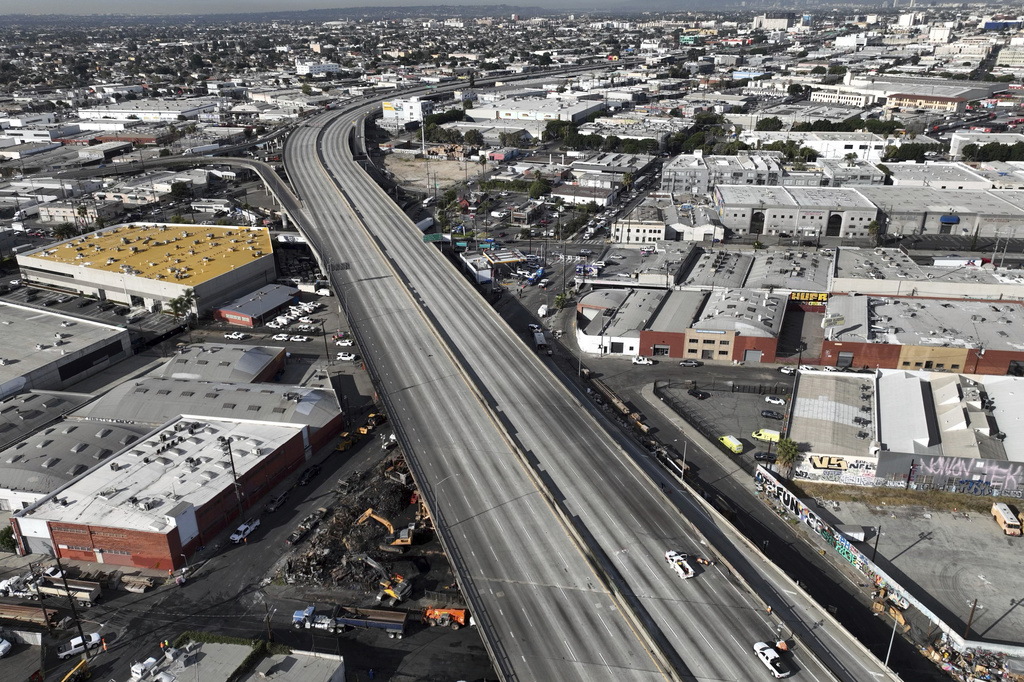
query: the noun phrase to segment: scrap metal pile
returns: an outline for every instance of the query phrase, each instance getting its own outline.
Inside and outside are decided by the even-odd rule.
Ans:
[[[402,457],[398,455],[384,460],[368,471],[356,473],[337,484],[333,503],[321,509],[302,522],[307,528],[293,544],[299,545],[297,555],[287,562],[285,576],[288,582],[359,590],[376,591],[382,581],[393,577],[388,564],[398,558],[419,537],[424,525],[419,513],[415,522],[411,517],[418,508],[414,506],[418,499]],[[300,546],[303,538],[307,540],[305,547]]]

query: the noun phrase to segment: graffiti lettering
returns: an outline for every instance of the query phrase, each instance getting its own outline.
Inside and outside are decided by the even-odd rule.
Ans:
[[[841,457],[831,456],[810,456],[808,459],[812,467],[817,469],[847,470],[848,465],[845,459]]]
[[[827,302],[829,297],[829,293],[819,292],[797,292],[795,291],[790,293],[790,300],[794,301],[809,302]]]
[[[946,479],[944,485],[949,486],[967,485],[969,483],[980,483],[1003,490],[1017,490],[1024,478],[1024,467],[1020,464],[973,458],[926,456],[921,459],[917,472],[921,474]],[[978,492],[972,494],[991,494],[991,492],[979,492],[984,489],[980,487]]]

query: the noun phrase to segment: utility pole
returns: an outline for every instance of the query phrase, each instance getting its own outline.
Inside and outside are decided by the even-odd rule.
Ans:
[[[241,494],[233,459],[233,455],[231,446],[232,438],[221,436],[217,440],[220,445],[222,452],[228,456],[233,479],[233,485],[239,512],[239,519],[241,520],[243,513]]]
[[[968,638],[970,629],[978,602],[977,597],[973,602],[968,621],[966,625],[964,633],[964,637]]]
[[[880,524],[876,530],[876,537],[873,549],[872,562],[874,562],[877,554],[877,549],[879,541],[881,535],[882,527]]]

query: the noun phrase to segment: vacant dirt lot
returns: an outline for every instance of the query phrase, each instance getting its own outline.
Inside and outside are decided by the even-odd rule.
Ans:
[[[427,191],[426,177],[429,170],[432,185],[436,181],[438,190],[443,190],[454,184],[475,178],[485,167],[476,162],[444,161],[432,160],[428,162],[424,159],[389,153],[385,160],[385,166],[402,186],[410,190]],[[487,169],[493,168],[493,164],[488,164]]]

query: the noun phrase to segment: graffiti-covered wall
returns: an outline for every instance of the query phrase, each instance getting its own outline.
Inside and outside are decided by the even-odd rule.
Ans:
[[[954,492],[986,496],[1005,496],[1024,499],[1024,464],[1002,460],[886,452],[882,452],[876,457],[867,457],[808,454],[802,454],[794,465],[792,478],[805,481],[849,485],[908,488],[913,489],[942,489]]]

